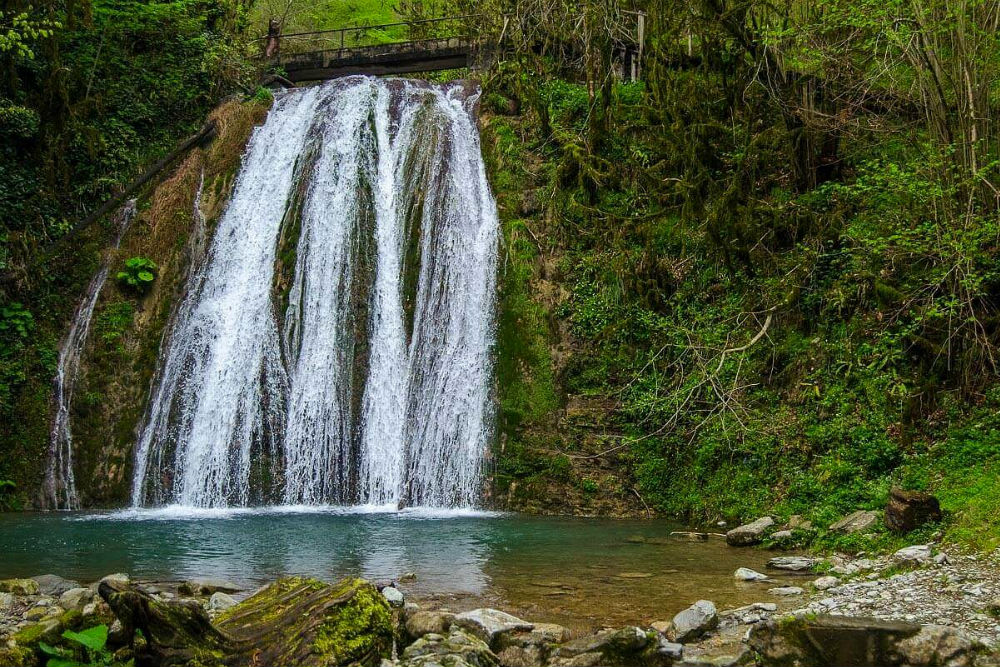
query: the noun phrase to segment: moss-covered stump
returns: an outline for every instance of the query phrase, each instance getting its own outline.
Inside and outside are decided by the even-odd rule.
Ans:
[[[314,579],[288,578],[274,583],[223,614],[213,624],[204,609],[193,601],[160,601],[133,586],[121,591],[102,583],[99,591],[121,621],[129,637],[138,628],[146,642],[136,645],[136,665],[204,667],[233,667],[247,665],[330,667],[376,665],[391,653],[392,641],[391,615],[388,605],[372,584],[361,579],[346,579],[332,586]]]

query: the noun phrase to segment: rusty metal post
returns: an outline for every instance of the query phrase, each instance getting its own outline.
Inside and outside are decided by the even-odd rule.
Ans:
[[[278,54],[280,47],[280,33],[281,27],[280,22],[276,19],[270,19],[268,27],[268,32],[265,50],[265,58],[269,59],[274,58]]]

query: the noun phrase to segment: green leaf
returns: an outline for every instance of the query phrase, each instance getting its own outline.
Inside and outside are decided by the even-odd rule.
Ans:
[[[68,630],[63,633],[63,637],[79,643],[91,650],[95,651],[99,651],[103,649],[107,641],[108,633],[108,626],[103,624],[85,630],[79,633]]]
[[[152,282],[154,279],[154,275],[148,271],[140,271],[138,274],[138,278],[142,281],[148,282]]]
[[[45,653],[51,656],[55,656],[60,657],[66,656],[70,652],[65,649],[57,647],[52,646],[44,642],[39,642],[38,647]]]
[[[59,658],[50,658],[46,664],[46,667],[89,667],[88,665],[73,659]]]

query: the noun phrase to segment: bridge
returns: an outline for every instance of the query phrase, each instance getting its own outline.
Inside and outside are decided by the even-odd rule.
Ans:
[[[285,72],[284,77],[293,84],[323,80],[354,74],[382,75],[427,72],[476,66],[485,54],[499,52],[498,47],[461,34],[441,36],[450,32],[448,26],[463,26],[463,20],[476,19],[475,14],[378,25],[350,27],[319,31],[281,34],[279,22],[271,20],[267,35],[255,40],[263,42],[262,57]],[[619,45],[614,51],[624,79],[639,80],[646,18],[643,13],[635,13],[638,28],[634,42]],[[403,32],[411,37],[405,39],[392,39],[392,35]]]

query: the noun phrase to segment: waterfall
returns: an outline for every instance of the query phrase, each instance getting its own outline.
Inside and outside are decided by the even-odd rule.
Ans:
[[[118,212],[115,219],[116,233],[111,252],[106,253],[97,272],[91,280],[73,317],[70,328],[60,347],[56,375],[53,381],[54,389],[54,412],[50,432],[45,481],[43,489],[45,505],[55,509],[74,509],[79,506],[73,467],[73,443],[70,413],[82,352],[87,340],[94,310],[108,275],[113,252],[117,250],[136,213],[136,200],[129,200]]]
[[[288,504],[350,503],[473,507],[480,500],[485,453],[492,435],[491,383],[498,234],[496,207],[488,186],[474,117],[478,94],[462,83],[437,86],[417,81],[349,77],[280,95],[264,124],[253,133],[231,198],[200,265],[191,272],[185,294],[162,344],[160,365],[137,443],[133,498],[134,504],[179,504],[210,507],[281,502]]]

